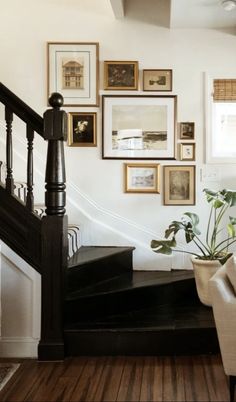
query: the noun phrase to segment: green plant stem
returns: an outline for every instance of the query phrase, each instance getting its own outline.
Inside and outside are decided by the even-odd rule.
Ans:
[[[206,238],[206,242],[209,247],[209,234],[211,219],[213,210],[213,206],[211,206],[210,214],[209,216],[207,228]]]
[[[234,237],[230,237],[232,238],[229,238],[225,240],[224,240],[221,242],[216,246],[214,251],[216,252],[216,251],[219,253],[223,251],[225,248],[225,246],[219,250],[217,251],[217,250],[220,246],[226,242],[228,242],[227,246],[227,250],[229,246],[236,242],[236,239]],[[230,240],[235,239],[232,241]]]
[[[196,234],[193,240],[196,245],[201,251],[204,254],[202,255],[206,255],[202,248],[196,241],[197,239],[206,251],[209,254],[211,250],[205,246],[203,242],[201,240]]]
[[[187,254],[193,255],[197,257],[199,257],[199,254],[193,252],[189,252],[184,250],[183,252],[183,250],[173,249],[172,250],[172,251],[177,252],[181,252]]]

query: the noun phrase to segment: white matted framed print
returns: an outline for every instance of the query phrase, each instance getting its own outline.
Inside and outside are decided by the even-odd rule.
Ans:
[[[178,165],[172,165],[170,166],[164,166],[164,173],[163,177],[164,189],[164,205],[195,205],[195,166],[193,165],[188,166]]]
[[[48,98],[52,92],[59,92],[64,98],[64,106],[99,106],[98,89],[98,63],[99,43],[70,43],[48,42],[47,46],[48,64]]]
[[[195,143],[181,143],[180,146],[180,160],[185,161],[195,161]]]
[[[160,193],[160,183],[159,172],[160,164],[149,164],[133,163],[131,164],[124,164],[125,174],[125,192],[130,193]]]
[[[120,95],[102,95],[103,146],[103,159],[175,159],[176,116],[177,96],[131,95],[124,96]]]

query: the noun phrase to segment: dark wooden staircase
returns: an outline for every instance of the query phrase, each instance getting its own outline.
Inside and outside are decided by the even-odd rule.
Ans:
[[[64,102],[60,94],[52,94],[49,103],[51,108],[46,111],[43,118],[36,113],[1,83],[0,85],[0,102],[5,106],[6,132],[6,177],[0,177],[0,238],[42,275],[42,302],[41,335],[38,351],[38,360],[62,360],[65,356],[84,355],[148,355],[210,353],[218,351],[217,337],[211,309],[200,304],[197,296],[192,272],[187,271],[155,272],[133,272],[133,247],[82,247],[78,250],[73,244],[69,253],[68,240],[77,229],[68,226],[68,220],[65,214],[66,197],[65,188],[65,169],[63,144],[67,136],[67,114],[59,109]],[[16,183],[13,177],[13,153],[12,149],[13,119],[15,113],[26,125],[27,151],[27,178],[25,187]],[[33,142],[35,133],[41,136],[48,146],[45,180],[45,205],[38,207],[34,204],[33,185]]]

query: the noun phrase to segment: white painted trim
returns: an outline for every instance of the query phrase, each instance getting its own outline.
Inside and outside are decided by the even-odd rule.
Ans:
[[[115,18],[118,19],[124,18],[125,13],[124,12],[124,1],[126,0],[110,0],[111,5]]]
[[[34,339],[30,337],[2,337],[0,340],[0,357],[3,358],[37,358],[38,353],[37,351],[39,339]]]
[[[236,164],[236,157],[215,157],[212,155],[213,143],[212,137],[213,133],[212,124],[212,106],[213,102],[212,98],[213,90],[213,80],[219,78],[225,79],[235,77],[235,71],[233,72],[223,73],[221,71],[210,74],[205,72],[205,78],[205,140],[206,138],[205,145],[205,162],[209,164]]]

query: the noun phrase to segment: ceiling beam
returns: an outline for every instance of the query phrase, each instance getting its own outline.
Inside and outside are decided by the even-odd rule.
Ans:
[[[124,18],[124,4],[125,0],[110,0],[111,5],[115,18],[118,19]]]

